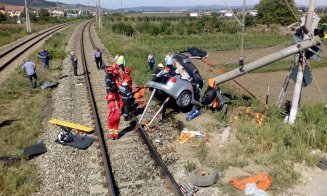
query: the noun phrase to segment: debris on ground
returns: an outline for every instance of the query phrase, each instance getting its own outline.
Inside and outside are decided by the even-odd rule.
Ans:
[[[248,107],[244,109],[243,112],[244,113],[250,115],[254,117],[256,122],[256,127],[259,127],[263,125],[264,121],[264,117],[265,117],[263,113],[257,112],[253,112],[250,107]]]
[[[15,163],[16,162],[20,160],[21,158],[19,156],[11,155],[4,155],[6,156],[1,156],[0,158],[0,162],[1,162],[8,165],[9,164]]]
[[[193,185],[194,184],[187,182],[183,182],[185,183],[179,183],[178,185],[180,189],[184,195],[191,196],[195,195],[194,192],[195,194],[198,190],[198,188]]]
[[[143,107],[144,107],[146,102],[145,97],[146,92],[148,92],[149,88],[147,87],[142,86],[140,87],[135,87],[137,88],[133,91],[135,102],[137,103],[138,107],[138,108]]]
[[[200,115],[201,115],[201,111],[198,109],[193,109],[192,111],[187,114],[186,119],[187,120],[189,121],[194,119]]]
[[[193,184],[197,186],[204,187],[210,186],[216,183],[219,177],[218,172],[216,169],[207,167],[202,167],[192,171],[190,174],[190,180]]]
[[[42,142],[41,142],[37,143],[37,144],[25,147],[23,150],[24,155],[28,158],[26,159],[30,159],[34,157],[44,153],[48,151],[47,150],[45,144]]]
[[[44,81],[46,82],[43,82],[40,86],[41,89],[52,88],[57,87],[58,83],[56,82],[48,81]]]
[[[250,183],[254,183],[256,184],[256,188],[259,189],[266,191],[266,190],[270,189],[270,188],[272,184],[272,179],[269,175],[265,174],[261,173],[263,174],[259,174],[248,177],[241,180],[235,178],[230,180],[230,182],[229,183],[240,190],[244,191],[247,184]]]
[[[226,127],[221,135],[221,139],[222,143],[225,143],[229,141],[230,139],[230,135],[231,127],[227,127],[227,129]]]
[[[245,190],[245,195],[263,196],[268,196],[268,194],[263,190],[257,188],[255,183],[248,183],[247,185],[246,183]]]
[[[90,146],[92,145],[92,143],[96,140],[92,137],[91,137],[84,135],[78,135],[71,132],[70,132],[66,135],[67,137],[66,141],[62,140],[59,139],[61,138],[57,138],[55,141],[56,143],[69,146],[72,147],[85,150]]]
[[[316,165],[323,170],[326,170],[327,168],[327,159],[326,158],[322,158],[318,161],[320,162]]]
[[[192,141],[193,138],[197,136],[199,136],[203,137],[203,133],[202,135],[199,131],[190,131],[186,128],[184,128],[180,135],[177,139],[177,141],[181,143],[182,144],[187,142]]]

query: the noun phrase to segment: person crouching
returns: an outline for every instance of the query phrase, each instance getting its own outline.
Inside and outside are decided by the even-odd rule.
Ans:
[[[111,93],[107,93],[106,98],[106,99],[108,103],[107,107],[108,113],[108,124],[109,134],[109,138],[113,140],[119,138],[119,130],[118,130],[120,119],[120,111],[117,100],[115,94]]]

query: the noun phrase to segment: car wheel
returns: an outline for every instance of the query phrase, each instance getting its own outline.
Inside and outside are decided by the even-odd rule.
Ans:
[[[176,102],[176,103],[179,107],[186,108],[189,106],[190,106],[192,98],[191,95],[192,94],[188,91],[183,91],[178,98]]]
[[[190,175],[190,179],[189,179],[191,183],[197,186],[204,187],[209,186],[216,183],[219,177],[218,173],[215,169],[211,168],[203,167],[204,168],[199,168],[197,169],[192,171]]]

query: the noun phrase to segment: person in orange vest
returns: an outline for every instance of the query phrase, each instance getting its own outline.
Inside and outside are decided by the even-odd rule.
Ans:
[[[131,69],[129,68],[125,68],[125,70],[123,74],[121,76],[122,80],[125,80],[126,78],[128,85],[129,89],[132,93],[133,89],[132,78],[130,74],[131,73]]]
[[[116,98],[116,95],[112,93],[107,93],[106,95],[106,99],[108,103],[107,107],[108,113],[108,124],[109,134],[109,138],[113,140],[119,138],[119,130],[118,130],[120,119],[120,109],[118,105],[118,102]]]

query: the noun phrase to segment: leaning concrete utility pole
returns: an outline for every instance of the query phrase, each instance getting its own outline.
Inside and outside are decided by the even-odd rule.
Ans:
[[[30,22],[29,13],[27,5],[27,0],[25,0],[25,7],[26,21],[26,27],[27,33],[31,33],[31,27]]]
[[[306,62],[305,55],[304,57],[302,53],[300,56],[300,60],[298,66],[297,78],[296,81],[293,95],[292,104],[288,121],[288,124],[293,125],[295,121],[298,109],[301,94],[303,79],[303,72]],[[315,0],[310,0],[310,2],[305,24],[306,29],[309,31],[308,34],[312,34],[312,23],[315,6]],[[304,35],[304,40],[309,39],[309,35],[305,34]],[[305,53],[305,51],[302,52]]]
[[[214,78],[216,82],[216,84],[220,84],[228,81],[245,74],[270,64],[274,62],[278,61],[292,55],[296,54],[314,46],[320,45],[321,41],[318,35],[314,37],[286,48],[280,51],[261,58],[244,66],[243,71],[242,71],[238,68],[230,71],[224,74],[218,76]]]

